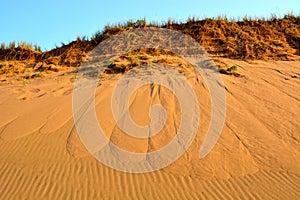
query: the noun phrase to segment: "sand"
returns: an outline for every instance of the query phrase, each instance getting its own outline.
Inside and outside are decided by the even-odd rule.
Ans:
[[[187,68],[185,73],[190,75],[186,78],[195,90],[198,98],[201,118],[197,135],[190,147],[178,160],[167,167],[154,172],[138,174],[121,172],[106,166],[95,159],[83,146],[74,127],[72,112],[72,93],[76,72],[72,69],[53,73],[47,76],[28,80],[26,84],[20,80],[0,84],[0,199],[300,199],[300,61],[243,61],[220,58],[216,58],[216,63],[224,67],[237,64],[240,77],[221,74],[226,89],[227,109],[226,121],[219,141],[210,153],[204,159],[199,159],[198,154],[209,124],[211,108],[207,86],[201,78],[197,80]],[[121,76],[119,73],[106,76],[97,89],[95,104],[98,120],[111,142],[129,151],[142,152],[153,151],[167,144],[173,136],[179,120],[178,102],[167,89],[157,86],[152,87],[148,85],[141,88],[131,97],[131,116],[139,125],[146,125],[150,121],[147,112],[151,102],[164,104],[168,113],[167,122],[163,130],[152,138],[150,143],[144,139],[138,139],[126,136],[116,125],[109,105],[113,88]]]

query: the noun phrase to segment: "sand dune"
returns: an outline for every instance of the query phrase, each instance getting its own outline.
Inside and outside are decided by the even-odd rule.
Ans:
[[[222,75],[227,97],[227,112],[225,125],[219,141],[212,151],[203,159],[199,159],[198,154],[209,124],[211,107],[207,88],[202,78],[198,79],[187,68],[183,73],[190,75],[186,78],[195,90],[199,103],[201,118],[197,135],[189,149],[176,162],[165,168],[154,172],[139,174],[124,173],[110,168],[99,162],[87,151],[81,142],[75,128],[72,113],[72,94],[75,72],[69,71],[57,72],[41,78],[31,80],[25,86],[20,80],[0,86],[0,199],[300,199],[300,115],[300,61],[255,61],[249,62],[220,58],[216,58],[216,64],[225,67],[237,65],[240,77]],[[110,99],[115,85],[120,78],[121,74],[110,74],[105,77],[97,89],[95,105],[99,122],[111,142],[127,150],[137,152],[150,152],[160,148],[166,144],[175,136],[174,131],[180,122],[178,103],[168,90],[157,85],[153,87],[146,85],[135,92],[130,101],[132,118],[140,125],[147,125],[150,119],[147,113],[150,105],[156,103],[162,104],[168,112],[166,124],[163,130],[149,140],[134,138],[126,135],[117,127],[110,109]]]

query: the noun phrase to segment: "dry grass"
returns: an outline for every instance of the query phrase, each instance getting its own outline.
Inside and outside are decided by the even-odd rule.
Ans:
[[[108,67],[106,71],[105,72],[109,74],[116,73],[123,73],[128,71],[133,68],[141,65],[146,64],[156,63],[165,64],[171,67],[179,66],[179,65],[191,67],[192,65],[185,60],[179,56],[171,52],[165,50],[151,49],[140,49],[142,50],[133,51],[128,53],[124,55],[122,55],[112,60],[107,62]]]
[[[24,61],[35,66],[43,66],[47,69],[54,65],[58,68],[63,67],[79,67],[90,51],[98,45],[102,41],[114,35],[129,29],[147,27],[159,27],[166,28],[182,32],[189,35],[202,45],[210,55],[215,56],[247,60],[251,59],[268,60],[292,60],[297,59],[300,54],[300,16],[295,16],[290,14],[282,18],[277,18],[273,16],[269,19],[252,19],[246,17],[242,20],[229,19],[225,16],[215,19],[206,19],[200,20],[194,17],[189,19],[184,23],[169,19],[168,21],[162,24],[148,23],[144,19],[134,22],[130,20],[125,23],[120,23],[116,25],[109,25],[105,26],[104,30],[96,32],[89,40],[87,37],[79,37],[74,41],[70,43],[46,52],[40,52],[40,47],[36,45],[35,46],[22,42],[17,45],[14,41],[7,45],[2,43],[0,47],[0,61]],[[152,58],[148,58],[150,54],[156,53],[152,51],[147,53],[139,52],[143,55],[129,54],[121,58],[123,63],[118,65],[120,72],[145,62],[150,62]],[[175,62],[173,57],[170,62]],[[159,50],[158,53],[163,53]]]

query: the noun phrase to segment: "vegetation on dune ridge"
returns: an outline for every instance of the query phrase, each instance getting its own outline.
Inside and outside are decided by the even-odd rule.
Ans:
[[[88,53],[101,42],[111,36],[132,28],[145,27],[160,27],[180,31],[192,37],[204,47],[209,54],[218,56],[238,59],[287,60],[293,59],[300,55],[300,16],[296,16],[289,14],[280,19],[274,16],[268,19],[261,18],[253,19],[245,17],[241,20],[229,19],[225,16],[216,18],[208,18],[204,19],[190,18],[185,22],[178,22],[170,19],[166,22],[161,24],[155,23],[147,23],[145,19],[134,21],[130,20],[125,23],[121,23],[114,25],[106,25],[103,31],[97,31],[91,38],[83,37],[79,37],[74,41],[46,52],[41,52],[38,45],[27,44],[26,42],[22,42],[17,45],[13,42],[8,45],[1,43],[0,54],[0,60],[4,61],[23,60],[29,61],[32,63],[42,63],[45,65],[55,65],[77,67],[82,63]]]
[[[39,45],[25,42],[26,41],[19,42],[17,45],[15,41],[10,42],[7,46],[4,41],[3,43],[2,41],[0,48],[2,50],[11,50],[17,48],[23,49],[27,49],[37,51],[42,52],[41,47]]]

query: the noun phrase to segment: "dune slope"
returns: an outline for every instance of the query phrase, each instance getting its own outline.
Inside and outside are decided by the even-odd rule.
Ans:
[[[187,79],[197,93],[201,118],[197,135],[190,147],[177,161],[165,168],[154,172],[139,174],[124,173],[105,166],[89,154],[81,142],[75,128],[72,113],[72,92],[76,71],[69,70],[56,72],[46,76],[28,80],[26,84],[21,81],[14,81],[0,85],[0,199],[296,199],[300,198],[300,92],[300,61],[253,61],[249,62],[222,58],[215,58],[217,65],[226,68],[236,64],[240,76],[221,75],[226,88],[227,104],[226,121],[219,141],[212,151],[203,159],[199,159],[198,154],[209,123],[211,107],[207,88],[205,82],[193,74],[190,68],[183,68],[183,74],[188,74]],[[152,102],[164,105],[168,113],[167,122],[163,130],[149,141],[126,136],[116,125],[109,106],[111,95],[115,85],[122,75],[118,74],[107,74],[97,89],[95,104],[98,120],[111,142],[129,151],[146,152],[161,148],[173,137],[178,124],[180,112],[177,101],[167,89],[156,86],[145,85],[135,92],[131,99],[131,114],[137,123],[144,125],[150,121],[147,111]]]

